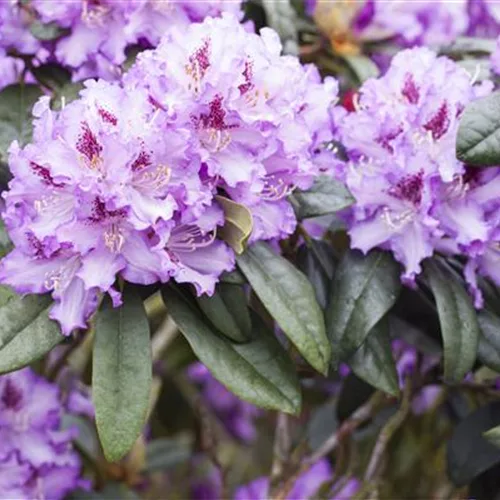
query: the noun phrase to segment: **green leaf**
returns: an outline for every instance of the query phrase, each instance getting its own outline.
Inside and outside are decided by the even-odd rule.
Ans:
[[[452,56],[462,56],[465,54],[488,55],[494,51],[496,46],[496,41],[493,39],[470,37],[459,37],[448,47],[441,51],[444,54]]]
[[[146,470],[150,472],[162,470],[163,471],[167,470],[175,466],[188,461],[192,453],[192,445],[190,441],[183,439],[160,438],[152,441],[148,444],[146,451]]]
[[[298,218],[303,219],[334,213],[347,207],[353,204],[355,200],[345,186],[340,182],[325,176],[319,176],[309,190],[305,191],[296,190],[290,198]]]
[[[198,304],[207,317],[218,330],[229,338],[237,342],[244,342],[250,340],[252,325],[245,292],[242,286],[223,283],[219,283],[214,294],[210,297],[205,294],[197,298]]]
[[[246,252],[236,259],[239,267],[248,280],[256,294],[274,319],[306,360],[321,373],[326,373],[330,358],[330,346],[325,330],[323,314],[319,305],[316,300],[312,285],[303,274],[284,258],[274,253],[267,244],[260,242],[248,248]]]
[[[387,318],[384,318],[370,331],[365,341],[350,359],[348,364],[355,374],[363,380],[376,388],[395,396],[399,395],[398,377],[394,360],[392,354],[388,323]]]
[[[45,295],[29,295],[23,298],[19,296],[12,296],[0,309],[0,350],[14,338],[18,334],[38,317],[41,313],[47,309],[51,301],[50,297]]]
[[[245,206],[222,196],[216,195],[216,200],[223,209],[225,216],[225,223],[223,227],[218,230],[219,237],[225,241],[237,254],[241,254],[245,249],[246,244],[253,228],[253,219],[250,211]]]
[[[175,288],[167,286],[162,291],[167,309],[197,356],[210,370],[214,377],[240,398],[265,408],[280,410],[289,413],[299,413],[301,404],[300,386],[294,365],[281,345],[272,333],[268,331],[257,316],[253,317],[253,340],[244,344],[235,343],[221,336],[206,322],[194,303],[192,303]]]
[[[71,72],[65,68],[55,63],[49,63],[33,68],[31,71],[35,77],[40,83],[49,88],[55,90],[60,89],[71,83]]]
[[[498,448],[500,448],[500,425],[497,426],[483,433],[483,437],[488,441],[493,444]]]
[[[4,344],[0,351],[0,373],[4,373],[20,369],[41,358],[55,346],[65,339],[61,333],[59,325],[55,322],[49,319],[47,310],[43,308],[39,310],[37,305],[32,304],[37,300],[27,298],[31,301],[33,309],[29,308],[20,310],[16,305],[16,311],[22,310],[21,315],[31,318],[27,325],[23,327],[24,319],[19,318],[15,321],[11,313],[4,312],[3,317],[11,321],[9,324],[9,329],[2,332],[3,338],[7,338],[15,332],[10,341]],[[10,302],[0,310],[9,307]],[[39,313],[35,314],[36,309]],[[17,298],[12,299],[17,301]]]
[[[130,450],[143,428],[149,404],[152,375],[152,364],[149,325],[142,300],[133,288],[126,287],[123,296],[123,307],[113,308],[111,300],[106,297],[96,319],[92,382],[97,428],[106,458],[110,461],[118,461]]]
[[[362,83],[371,78],[376,78],[379,76],[380,72],[378,68],[374,62],[367,56],[363,55],[343,55],[342,57],[344,58],[358,79],[360,83]]]
[[[399,294],[401,287],[399,273],[399,267],[388,253],[377,251],[373,251],[365,256],[360,252],[352,250],[347,252],[337,268],[333,282],[330,299],[326,314],[327,331],[332,344],[333,366],[336,367],[340,361],[350,359],[365,340],[368,334],[394,304]]]
[[[13,140],[18,140],[21,145],[28,143],[31,139],[32,133],[32,116],[31,111],[34,104],[42,94],[41,90],[35,85],[18,84],[5,87],[0,93],[0,160],[6,162],[7,160],[7,151]]]
[[[454,483],[459,487],[465,486],[481,473],[500,462],[500,450],[493,444],[486,439],[496,440],[497,431],[484,435],[485,432],[500,424],[500,402],[493,402],[480,408],[469,415],[456,426],[447,447],[447,464],[448,474]]]
[[[425,263],[425,275],[436,301],[444,348],[444,377],[451,380],[460,381],[472,367],[476,358],[479,333],[479,327],[476,314],[471,300],[463,285],[449,268],[432,259]]]
[[[39,21],[34,21],[30,26],[30,31],[33,36],[39,40],[44,41],[49,41],[54,40],[64,35],[67,31],[59,26],[57,23],[53,22],[45,24]]]
[[[323,309],[325,308],[330,294],[330,289],[331,281],[333,277],[335,264],[334,257],[330,244],[322,241],[311,240],[310,245],[303,244],[297,251],[297,267],[305,274],[315,290],[315,294],[318,302]]]
[[[488,310],[484,309],[478,313],[478,320],[480,331],[477,356],[482,363],[495,371],[500,372],[500,318]]]
[[[500,164],[500,92],[496,92],[488,96],[474,101],[465,109],[461,118],[458,132],[457,143],[457,155],[458,159],[468,164],[478,166],[495,166]]]

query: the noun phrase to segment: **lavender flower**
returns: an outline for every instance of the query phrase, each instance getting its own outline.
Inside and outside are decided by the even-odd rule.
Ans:
[[[490,58],[490,62],[491,68],[494,73],[498,75],[500,75],[500,35],[497,40],[496,47]],[[500,27],[499,30],[500,32]]]
[[[465,248],[488,238],[488,229],[482,219],[482,212],[472,205],[463,203],[463,176],[466,168],[455,157],[455,141],[459,118],[466,105],[475,98],[491,91],[491,84],[487,82],[479,87],[473,85],[469,74],[447,58],[437,56],[426,48],[402,51],[394,58],[388,71],[382,78],[369,80],[362,86],[356,111],[347,115],[339,125],[340,137],[348,150],[349,162],[337,174],[347,185],[358,202],[346,215],[352,246],[366,252],[375,247],[391,250],[404,268],[402,279],[410,285],[421,271],[420,263],[448,238]]]
[[[257,432],[255,426],[255,420],[262,415],[262,410],[249,403],[241,400],[235,396],[229,391],[219,382],[215,379],[204,365],[198,362],[191,365],[188,370],[188,375],[191,380],[201,385],[203,398],[206,403],[214,412],[221,421],[229,433],[244,442],[248,443],[253,441],[256,437]]]
[[[322,459],[311,467],[308,471],[299,476],[286,498],[288,500],[300,500],[310,498],[315,498],[321,485],[333,477],[333,472],[327,460]],[[237,489],[234,496],[234,500],[264,500],[269,498],[269,477],[261,477]],[[350,479],[338,492],[328,497],[332,500],[346,500],[350,498],[355,494],[359,487],[359,482],[355,479]]]
[[[34,143],[21,150],[15,142],[10,149],[10,165],[14,178],[7,193],[4,218],[16,248],[0,264],[0,280],[22,293],[52,293],[56,303],[49,314],[60,323],[66,335],[76,328],[84,328],[89,317],[95,310],[100,292],[110,293],[116,305],[120,305],[120,294],[112,288],[117,274],[134,283],[148,284],[173,278],[180,282],[193,282],[199,293],[212,292],[219,274],[233,267],[233,255],[225,245],[214,238],[216,229],[223,221],[223,211],[213,202],[212,193],[199,177],[200,163],[186,152],[189,145],[184,131],[158,127],[160,122],[155,124],[156,109],[142,92],[127,93],[117,85],[90,82],[79,100],[75,101],[58,114],[48,108],[48,98],[42,98],[34,108],[35,122]]]
[[[36,63],[54,60],[72,69],[74,80],[97,76],[109,79],[116,79],[120,74],[120,65],[126,61],[126,49],[133,45],[149,48],[157,45],[162,35],[174,26],[186,27],[192,22],[200,22],[207,16],[220,16],[222,12],[230,12],[236,15],[241,15],[241,0],[219,0],[209,1],[177,0],[173,2],[160,0],[84,0],[76,2],[55,2],[43,0],[30,0],[26,2],[8,0],[0,4],[0,49],[13,50],[23,55],[34,55]],[[35,22],[54,26],[61,30],[61,35],[54,40],[43,42],[36,39],[31,33],[30,28]]]
[[[369,0],[365,2],[333,2],[326,0],[318,0],[314,8],[314,17],[319,27],[329,38],[334,48],[340,52],[357,52],[362,43],[389,40],[401,47],[410,47],[418,45],[426,45],[447,44],[454,41],[456,37],[465,33],[468,26],[467,0],[459,0],[451,2],[444,0],[421,0],[405,2],[390,2],[383,0]],[[312,6],[308,3],[308,12]]]
[[[61,499],[69,492],[77,488],[87,486],[87,482],[80,479],[81,464],[78,456],[72,448],[71,441],[75,434],[75,430],[61,430],[61,416],[63,411],[57,387],[40,378],[28,368],[17,372],[0,376],[0,467],[2,471],[0,475],[0,498],[42,498]]]
[[[308,188],[321,168],[315,161],[315,149],[327,138],[330,123],[329,106],[337,97],[337,82],[328,77],[322,85],[317,69],[311,66],[302,67],[296,57],[280,56],[281,45],[277,34],[266,27],[259,36],[249,33],[233,17],[226,15],[219,19],[209,19],[202,24],[192,25],[186,30],[172,30],[156,50],[140,54],[137,63],[124,79],[126,88],[146,90],[151,101],[156,103],[159,114],[176,127],[189,130],[196,153],[202,162],[209,183],[227,193],[232,199],[249,207],[254,218],[254,230],[250,240],[282,238],[293,232],[296,223],[294,213],[286,197],[295,187]],[[229,36],[232,44],[226,43]]]
[[[16,142],[11,146],[9,164],[14,177],[7,192],[4,219],[15,248],[0,264],[0,282],[13,286],[20,293],[51,293],[56,302],[49,315],[58,321],[66,335],[76,328],[84,328],[102,293],[109,293],[117,306],[121,303],[120,294],[112,287],[118,275],[133,283],[149,284],[171,280],[194,285],[198,294],[213,292],[220,273],[234,268],[233,252],[216,237],[217,228],[224,224],[224,214],[214,195],[223,194],[251,209],[255,221],[251,240],[281,238],[291,233],[297,221],[286,197],[296,185],[306,189],[323,166],[317,148],[330,133],[329,105],[336,96],[337,87],[333,78],[321,85],[318,72],[311,66],[303,68],[295,57],[281,57],[277,34],[267,28],[260,37],[246,32],[235,17],[229,15],[168,34],[157,50],[145,52],[125,78],[124,85],[89,81],[78,99],[59,112],[50,111],[48,97],[41,98],[34,109],[34,141],[22,150]],[[230,35],[233,44],[224,43]]]

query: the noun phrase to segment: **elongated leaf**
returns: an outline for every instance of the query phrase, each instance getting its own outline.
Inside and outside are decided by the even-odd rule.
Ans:
[[[495,50],[496,45],[494,39],[471,37],[459,37],[448,47],[441,51],[442,52],[447,55],[462,56],[466,53],[470,54],[485,55],[489,54]]]
[[[59,325],[55,322],[49,319],[47,310],[42,310],[30,323],[21,330],[7,343],[0,350],[0,373],[4,373],[16,370],[28,365],[34,361],[38,360],[58,344],[64,340],[64,336],[61,334]]]
[[[346,54],[348,55],[343,55],[344,58],[354,72],[360,83],[362,83],[371,78],[376,78],[379,76],[380,72],[376,64],[368,57],[364,55],[350,55]]]
[[[197,298],[198,304],[207,317],[218,330],[229,338],[237,342],[244,342],[250,339],[252,325],[245,292],[241,286],[231,284],[221,283],[217,286],[215,294],[210,297],[203,295]]]
[[[192,445],[189,441],[180,439],[161,438],[152,441],[148,444],[146,452],[146,470],[149,472],[160,470],[167,470],[181,463],[188,461],[192,452]]]
[[[500,450],[488,440],[495,440],[497,432],[489,430],[500,424],[500,402],[493,402],[480,408],[469,415],[456,426],[447,448],[447,462],[448,474],[455,484],[460,487],[467,484],[478,475],[500,462]],[[483,435],[488,429],[492,434]]]
[[[330,346],[325,331],[323,314],[317,301],[311,284],[303,274],[284,258],[274,253],[266,243],[256,243],[242,255],[237,258],[238,265],[248,280],[256,294],[284,332],[295,345],[302,355],[314,368],[323,373],[327,371],[330,355]]]
[[[41,90],[35,85],[15,85],[6,86],[0,93],[0,161],[6,161],[8,148],[13,140],[18,140],[21,145],[26,144],[31,139],[32,129],[32,118],[31,111],[33,106],[37,100],[42,94]]]
[[[461,118],[458,132],[457,143],[457,155],[459,159],[471,165],[482,166],[495,166],[500,164],[500,92],[496,92],[488,96],[477,100],[471,103],[465,110]]]
[[[496,371],[500,371],[500,318],[488,310],[479,311],[478,318],[480,332],[477,355],[481,362],[490,368]]]
[[[354,203],[354,198],[343,184],[331,178],[324,176],[320,176],[308,191],[295,191],[290,198],[294,206],[297,217],[302,219],[334,213],[347,207]]]
[[[356,375],[371,385],[379,389],[392,395],[397,396],[399,392],[398,377],[393,356],[392,355],[388,323],[385,317],[370,331],[365,341],[350,359],[348,364]]]
[[[97,316],[93,360],[92,386],[98,432],[106,458],[111,461],[116,461],[123,457],[131,448],[142,430],[148,409],[152,376],[152,366],[149,326],[143,303],[138,294],[131,288],[126,288],[123,297],[124,306],[113,309],[110,299],[106,298]]]
[[[14,296],[4,305],[0,309],[0,349],[10,342],[15,336],[25,328],[39,316],[42,311],[46,310],[51,301],[50,296],[40,295],[29,295],[23,298],[19,296]]]
[[[244,250],[248,239],[253,229],[253,219],[250,211],[244,206],[229,199],[222,196],[216,196],[217,201],[224,211],[225,219],[225,224],[218,232],[219,236],[230,245],[237,254],[241,254]]]
[[[335,265],[333,253],[329,244],[325,242],[313,240],[310,246],[304,244],[298,249],[297,256],[297,264],[299,268],[307,277],[313,286],[316,296],[318,302],[323,309],[326,307],[330,292],[330,287]]]
[[[199,310],[176,289],[167,285],[162,291],[167,309],[197,356],[211,371],[216,378],[237,396],[261,407],[280,410],[289,413],[299,413],[301,404],[300,387],[293,363],[272,333],[268,332],[257,316],[253,317],[253,340],[244,344],[234,343],[218,334],[205,321]]]
[[[328,334],[332,344],[332,362],[336,367],[341,360],[348,360],[361,345],[370,331],[380,320],[394,304],[400,292],[399,268],[390,255],[384,252],[373,251],[364,257],[359,251],[348,251],[340,263],[334,278],[328,307],[326,313]]]
[[[483,437],[488,441],[493,444],[498,448],[500,448],[500,425],[497,426],[483,433]]]
[[[434,260],[429,260],[425,266],[425,274],[436,301],[444,347],[444,377],[453,380],[460,381],[472,367],[476,358],[479,333],[479,327],[476,314],[470,298],[461,282],[457,278],[448,268]]]

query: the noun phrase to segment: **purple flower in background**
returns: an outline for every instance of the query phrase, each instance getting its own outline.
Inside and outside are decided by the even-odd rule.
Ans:
[[[298,477],[285,500],[301,500],[315,497],[320,487],[327,481],[333,478],[333,472],[329,463],[326,459],[322,459],[305,472]],[[264,500],[269,498],[269,477],[261,477],[237,489],[234,496],[234,500]],[[359,482],[355,479],[350,479],[338,492],[333,493],[329,496],[330,500],[334,500],[349,499],[355,494],[359,487]]]
[[[229,433],[244,442],[248,443],[253,441],[256,437],[255,420],[262,415],[262,410],[249,403],[245,402],[234,395],[219,382],[215,379],[204,365],[200,363],[194,363],[188,369],[188,375],[191,380],[201,386],[201,394],[206,403],[214,412],[221,421]]]
[[[496,0],[468,0],[467,8],[468,20],[469,22],[466,34],[470,36],[483,37],[497,37],[500,31],[500,3]]]
[[[193,500],[218,500],[221,498],[222,482],[222,478],[220,470],[209,460],[203,455],[196,455],[191,461],[191,473],[193,477],[190,484],[190,498]]]
[[[211,1],[187,0],[166,1],[162,0],[88,0],[61,2],[41,0],[31,0],[25,3],[18,0],[5,0],[0,4],[0,50],[13,50],[25,56],[34,56],[34,65],[48,61],[56,61],[74,71],[73,76],[75,80],[91,77],[101,77],[109,80],[118,78],[121,73],[120,65],[126,61],[126,49],[131,46],[148,48],[156,46],[164,34],[174,26],[185,27],[194,22],[200,22],[207,17],[218,17],[225,11],[241,17],[241,0],[215,0]],[[49,24],[61,30],[61,34],[54,40],[40,41],[31,32],[31,27],[35,24]]]
[[[402,279],[411,285],[421,270],[420,262],[431,255],[445,238],[453,239],[464,249],[488,239],[488,229],[483,220],[483,212],[472,203],[465,203],[463,196],[465,166],[456,159],[455,148],[456,134],[460,116],[466,105],[477,97],[490,93],[491,83],[474,86],[468,73],[449,59],[437,56],[425,47],[401,52],[394,58],[388,71],[382,78],[369,80],[362,86],[356,109],[341,121],[338,128],[342,141],[348,150],[349,160],[337,174],[352,192],[358,202],[345,214],[352,246],[366,252],[376,247],[391,250],[404,268]]]
[[[0,376],[0,471],[0,498],[40,498],[61,499],[68,493],[77,488],[87,486],[87,481],[80,479],[81,467],[79,457],[72,447],[71,441],[75,435],[74,429],[61,430],[61,419],[63,408],[59,398],[59,392],[56,386],[49,383],[27,368],[20,371]]]
[[[494,51],[491,56],[490,61],[491,68],[494,73],[498,75],[500,75],[500,36],[499,36],[496,43],[496,47]],[[499,30],[500,32],[500,27]]]

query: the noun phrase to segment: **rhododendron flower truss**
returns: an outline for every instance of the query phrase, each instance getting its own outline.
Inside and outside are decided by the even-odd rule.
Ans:
[[[98,76],[109,80],[116,79],[121,75],[121,66],[126,60],[128,47],[137,46],[142,49],[156,46],[165,32],[175,26],[185,27],[194,22],[200,22],[207,17],[216,17],[227,11],[239,17],[242,13],[240,0],[195,1],[191,0],[87,0],[58,2],[42,0],[8,1],[0,4],[0,50],[13,51],[27,57],[34,57],[37,64],[55,61],[70,69],[74,80]]]
[[[469,74],[447,58],[439,58],[428,49],[422,48],[402,52],[395,57],[388,71],[382,78],[369,80],[362,86],[355,111],[347,115],[338,127],[343,141],[348,150],[349,159],[340,175],[358,201],[347,216],[352,246],[366,252],[375,247],[390,249],[404,268],[403,279],[410,284],[421,270],[420,264],[423,259],[432,255],[435,248],[444,247],[447,240],[455,240],[458,254],[488,239],[489,229],[483,218],[483,210],[473,201],[463,197],[470,184],[464,164],[455,158],[456,134],[460,117],[468,103],[491,90],[491,84],[474,85]]]
[[[224,225],[224,212],[214,196],[220,193],[249,208],[255,221],[250,241],[287,236],[295,229],[295,215],[286,197],[295,187],[308,188],[320,169],[315,162],[316,148],[329,128],[329,105],[336,97],[336,83],[332,78],[322,85],[314,67],[303,68],[296,58],[280,56],[281,46],[274,31],[264,29],[261,36],[247,33],[233,16],[218,20],[212,19],[166,37],[158,49],[144,54],[126,77],[123,85],[89,81],[78,99],[57,113],[50,110],[48,98],[42,98],[35,107],[34,141],[22,150],[16,142],[11,146],[9,164],[14,177],[5,196],[6,204],[4,219],[16,249],[1,264],[0,280],[22,293],[51,293],[56,302],[49,315],[60,322],[65,335],[75,328],[84,328],[103,291],[110,293],[116,306],[120,304],[120,292],[113,287],[118,274],[131,283],[148,284],[173,280],[194,284],[198,294],[213,292],[220,273],[234,268],[234,252],[216,237],[218,228]],[[232,45],[224,43],[230,33]]]
[[[58,320],[66,334],[76,327],[84,328],[89,315],[95,310],[99,292],[110,292],[118,305],[121,296],[113,287],[117,274],[132,282],[145,284],[176,279],[195,283],[200,293],[213,291],[217,275],[233,267],[233,256],[227,247],[215,238],[216,227],[224,222],[222,210],[211,202],[211,193],[197,175],[197,165],[186,155],[186,141],[181,132],[156,129],[154,121],[155,109],[139,91],[130,96],[117,86],[98,84],[88,86],[81,100],[75,101],[58,114],[48,109],[48,99],[42,99],[35,108],[37,119],[34,142],[22,150],[14,143],[10,151],[10,163],[14,178],[6,195],[5,220],[16,248],[1,264],[1,280],[23,293],[51,293],[56,301],[50,316]]]

